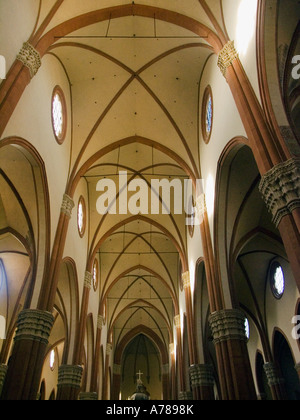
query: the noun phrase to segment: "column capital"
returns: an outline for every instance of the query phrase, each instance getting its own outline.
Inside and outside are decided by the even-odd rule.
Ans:
[[[106,348],[106,355],[109,356],[110,356],[113,350],[113,345],[111,343],[107,343]]]
[[[75,206],[75,204],[72,198],[66,194],[64,194],[61,208],[61,212],[65,214],[69,219],[72,217],[72,211]]]
[[[191,272],[187,271],[182,274],[182,278],[183,288],[186,289],[190,288],[190,273]]]
[[[212,365],[201,364],[203,365],[197,364],[199,365],[192,365],[189,370],[190,372],[191,383],[193,388],[202,386],[213,387],[215,382],[214,374]]]
[[[187,401],[192,401],[193,399],[193,395],[191,391],[181,391],[179,394],[179,400],[182,401],[186,400]]]
[[[41,66],[41,57],[39,53],[29,42],[25,42],[22,47],[18,55],[17,56],[17,60],[21,61],[25,66],[29,69],[31,78],[32,78],[36,75],[38,71]]]
[[[79,400],[82,401],[97,401],[98,399],[98,394],[95,392],[81,392],[79,395]]]
[[[259,189],[263,197],[269,211],[272,215],[274,224],[278,227],[283,217],[292,213],[296,208],[300,208],[300,158],[293,158],[277,165],[269,171],[262,177],[259,187]]]
[[[245,316],[241,310],[235,309],[231,309],[229,310],[223,310],[216,312],[212,313],[209,318],[209,323],[212,331],[214,342],[215,344],[224,341],[234,340],[247,341],[246,333],[245,328]]]
[[[181,319],[180,315],[176,315],[174,318],[174,323],[176,328],[181,328]]]
[[[14,340],[16,341],[25,340],[29,340],[41,342],[47,345],[51,331],[54,321],[54,316],[50,313],[45,311],[33,310],[23,310],[18,317],[16,334]]]
[[[204,193],[202,194],[200,194],[196,199],[196,206],[200,223],[202,223],[204,215],[208,212],[207,211],[206,197]]]
[[[86,271],[85,273],[84,280],[84,287],[88,289],[89,291],[91,288],[92,284],[93,276],[90,272]]]
[[[268,381],[268,383],[270,387],[272,386],[279,385],[284,382],[284,379],[279,377],[279,373],[277,368],[274,363],[270,362],[263,365]]]
[[[239,56],[236,50],[234,45],[234,41],[229,41],[223,48],[219,53],[218,58],[218,66],[220,69],[224,77],[226,78],[227,70]]]
[[[58,387],[63,387],[61,386],[75,388],[79,389],[81,387],[81,383],[83,370],[82,366],[76,365],[61,365],[58,370]]]
[[[102,330],[104,323],[104,317],[102,315],[98,315],[97,326],[98,329],[101,330]]]

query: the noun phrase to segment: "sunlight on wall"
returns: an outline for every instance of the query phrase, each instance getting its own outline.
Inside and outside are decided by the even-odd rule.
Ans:
[[[235,42],[237,50],[241,55],[245,56],[247,52],[250,43],[254,35],[256,26],[257,1],[258,0],[242,0],[239,8],[238,13]]]

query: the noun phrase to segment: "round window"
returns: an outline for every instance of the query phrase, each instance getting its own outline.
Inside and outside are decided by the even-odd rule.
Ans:
[[[56,86],[53,92],[52,99],[52,110],[51,114],[52,118],[52,125],[55,137],[58,143],[62,144],[65,138],[66,134],[66,126],[67,126],[66,122],[67,118],[65,97],[62,90],[60,87]]]
[[[275,298],[279,299],[283,296],[285,289],[285,280],[284,271],[281,265],[276,261],[271,264],[270,269],[270,281],[271,289]]]
[[[208,86],[205,90],[203,98],[202,111],[202,132],[205,143],[209,142],[211,137],[213,125],[213,101],[212,90],[210,86]]]

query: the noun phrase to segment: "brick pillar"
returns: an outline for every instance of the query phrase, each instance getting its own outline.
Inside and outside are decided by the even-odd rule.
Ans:
[[[98,394],[94,392],[81,392],[79,395],[79,400],[82,401],[97,401],[98,399]]]
[[[58,373],[58,385],[57,400],[77,400],[80,392],[81,384],[83,369],[81,366],[73,365],[60,365]]]
[[[284,400],[285,398],[284,379],[280,376],[279,371],[274,363],[270,362],[264,365],[264,369],[268,380],[268,384],[270,388],[272,394],[273,400]]]
[[[240,310],[234,309],[222,310],[211,314],[209,320],[214,340],[217,355],[219,374],[223,400],[255,400],[257,399],[247,347],[247,340],[245,330],[245,316]]]
[[[51,330],[53,325],[54,319],[52,314],[48,312],[36,310],[23,310],[18,317],[16,335],[14,341],[14,345],[3,388],[1,398],[3,400],[36,400],[39,389],[40,379],[49,338]]]
[[[190,367],[190,375],[192,387],[194,391],[194,395],[196,395],[198,400],[203,400],[201,401],[210,400],[214,400],[214,385],[215,381],[214,377],[213,368],[211,365],[200,364],[194,365]]]
[[[182,401],[192,401],[193,399],[193,395],[191,391],[181,391],[179,394],[179,400]]]

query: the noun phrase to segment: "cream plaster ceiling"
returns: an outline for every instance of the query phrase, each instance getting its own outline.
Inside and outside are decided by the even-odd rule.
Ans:
[[[81,174],[87,181],[89,197],[89,256],[98,255],[100,263],[101,281],[101,298],[105,302],[108,326],[116,333],[114,342],[118,342],[131,330],[139,326],[145,326],[153,330],[166,346],[172,341],[173,320],[178,302],[179,286],[179,250],[183,261],[186,252],[186,236],[185,215],[114,215],[100,216],[96,210],[96,183],[104,177],[115,179],[119,170],[127,170],[130,177],[146,179],[150,184],[152,178],[188,178],[188,172],[199,178],[199,85],[204,65],[213,51],[206,38],[199,37],[195,31],[188,30],[184,22],[186,16],[207,26],[215,33],[223,27],[222,14],[222,0],[209,0],[207,12],[205,2],[196,0],[135,1],[133,5],[128,5],[128,1],[105,0],[64,0],[44,32],[45,35],[55,27],[82,15],[80,28],[56,40],[48,52],[60,60],[70,82],[72,97],[73,123],[72,164],[75,173],[94,155],[102,150],[107,150],[101,157],[94,159]],[[41,2],[39,23],[43,20],[56,1]],[[132,13],[116,18],[113,6],[125,6],[132,7]],[[106,15],[99,12],[98,18],[88,19],[96,10],[110,8]],[[160,9],[167,11],[165,20],[161,19]],[[172,23],[175,16],[180,25]]]

